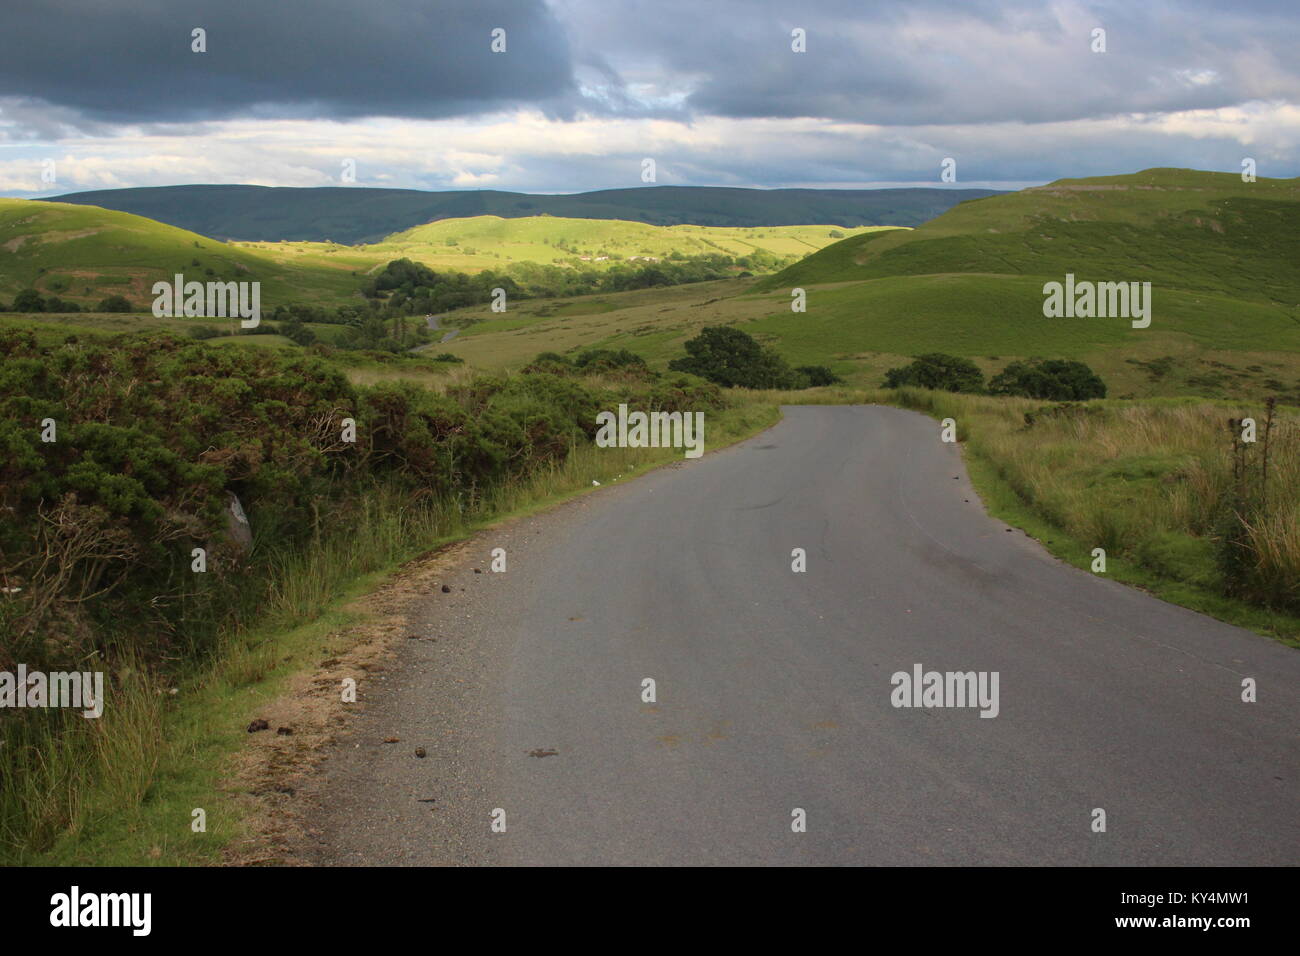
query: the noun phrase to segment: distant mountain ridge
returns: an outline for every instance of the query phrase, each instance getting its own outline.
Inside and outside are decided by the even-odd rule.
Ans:
[[[187,185],[88,191],[53,197],[49,201],[98,206],[141,216],[214,238],[245,241],[328,240],[348,244],[371,242],[415,226],[442,219],[493,215],[509,218],[543,215],[587,219],[617,219],[659,225],[693,225],[747,227],[817,224],[853,226],[876,225],[915,226],[937,217],[962,201],[1000,194],[986,189],[907,188],[854,190],[663,186],[605,190],[563,195],[542,195],[489,190],[440,192],[366,187],[269,187],[245,185]]]

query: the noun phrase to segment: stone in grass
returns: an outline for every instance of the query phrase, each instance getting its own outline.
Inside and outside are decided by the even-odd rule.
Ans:
[[[252,733],[269,729],[269,722],[264,719],[255,719],[247,728],[247,733]]]

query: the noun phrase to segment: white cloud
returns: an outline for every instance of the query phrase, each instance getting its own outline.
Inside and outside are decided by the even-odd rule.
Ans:
[[[1244,149],[1279,160],[1267,175],[1293,175],[1300,138],[1300,107],[1284,102],[1257,102],[1238,106],[1036,124],[1005,123],[896,127],[815,119],[699,117],[692,121],[585,116],[567,123],[528,111],[463,120],[411,121],[239,120],[178,128],[179,136],[166,127],[124,129],[111,136],[83,136],[40,147],[17,144],[0,152],[0,191],[24,196],[130,186],[196,183],[243,183],[278,186],[339,186],[342,160],[355,159],[357,185],[387,185],[411,188],[500,188],[543,193],[640,186],[641,158],[655,158],[660,185],[863,186],[886,182],[938,184],[939,162],[946,155],[958,159],[959,184],[1040,182],[1058,177],[1123,172],[1151,166],[1184,165],[1236,169]],[[51,189],[40,184],[41,160],[55,158],[59,181]]]

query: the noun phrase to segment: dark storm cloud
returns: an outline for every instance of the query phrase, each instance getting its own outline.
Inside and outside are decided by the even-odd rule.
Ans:
[[[25,97],[95,122],[149,122],[255,117],[466,116],[522,104],[565,119],[578,112],[631,116],[821,117],[853,122],[905,126],[1016,121],[1032,123],[1226,106],[1256,99],[1300,100],[1295,50],[1300,47],[1300,9],[1293,0],[1143,0],[905,0],[869,3],[862,0],[455,0],[47,0],[9,5],[0,16],[0,97]],[[489,52],[490,30],[507,29],[508,53]],[[190,52],[190,30],[207,29],[208,53]],[[1106,28],[1108,53],[1092,53],[1090,30]],[[790,52],[790,30],[807,30],[807,53]]]
[[[432,118],[459,115],[515,105],[534,105],[561,116],[569,111],[576,94],[565,33],[542,0],[43,0],[31,3],[7,2],[0,16],[0,97],[17,96],[69,109],[93,121],[136,122],[214,119],[236,116],[349,117],[384,115]],[[207,53],[191,52],[191,31],[198,26],[207,30]],[[506,29],[507,52],[490,52],[491,30]]]

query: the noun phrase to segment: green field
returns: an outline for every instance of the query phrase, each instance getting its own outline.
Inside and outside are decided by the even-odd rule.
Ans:
[[[600,269],[618,264],[640,266],[671,258],[720,254],[738,258],[759,253],[780,258],[807,256],[846,237],[872,233],[888,227],[843,228],[830,225],[779,226],[751,228],[688,226],[656,226],[638,222],[537,216],[523,218],[479,217],[440,220],[396,233],[377,243],[355,246],[310,242],[238,242],[237,247],[272,257],[276,262],[340,266],[367,272],[397,258],[408,258],[433,268],[473,273],[521,262]]]

